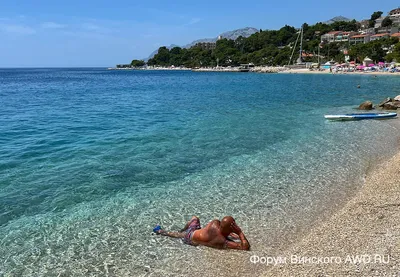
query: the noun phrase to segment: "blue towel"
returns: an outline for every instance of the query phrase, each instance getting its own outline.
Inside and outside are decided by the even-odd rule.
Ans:
[[[156,226],[153,230],[154,233],[158,233],[156,232],[160,230],[163,228],[159,225],[156,225]]]

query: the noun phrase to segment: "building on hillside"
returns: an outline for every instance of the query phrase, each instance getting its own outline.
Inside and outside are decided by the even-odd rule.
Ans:
[[[397,26],[393,27],[392,26],[390,33],[391,34],[398,33],[399,31],[399,27]]]
[[[336,42],[348,42],[350,37],[358,34],[357,32],[349,32],[337,31],[334,31],[330,32],[321,36],[321,42],[327,43]]]
[[[398,17],[400,17],[400,8],[395,8],[397,9],[394,9],[389,12],[389,16]]]
[[[390,17],[392,21],[392,29],[393,27],[394,26],[399,26],[400,24],[400,16],[395,15],[397,16],[392,16]]]
[[[362,30],[358,33],[363,34],[368,34],[372,35],[376,33],[375,30],[375,28],[368,28],[363,30]]]
[[[370,41],[373,41],[385,38],[389,38],[390,36],[390,34],[388,33],[381,33],[377,34],[370,36]]]
[[[400,8],[398,8],[390,11],[387,16],[392,20],[392,25],[395,25],[400,24]],[[384,16],[377,19],[376,18],[375,24],[375,28],[381,28],[382,26],[382,21],[387,17],[385,16]]]
[[[362,30],[368,29],[369,27],[370,20],[367,19],[359,21],[360,28],[360,32]]]
[[[359,34],[356,32],[343,32],[339,34],[336,37],[335,41],[339,42],[348,41],[349,39],[349,37]]]
[[[338,35],[340,35],[343,33],[340,31],[332,31],[330,32],[329,32],[321,36],[321,41],[324,42],[330,43],[335,41]]]
[[[366,43],[370,41],[370,39],[371,35],[369,34],[358,34],[360,35],[355,35],[350,37],[349,39],[349,43],[352,44]]]
[[[380,16],[382,17],[376,19],[375,21],[375,25],[374,28],[377,29],[381,28],[382,26],[382,21],[386,18],[384,17]]]
[[[212,50],[216,48],[216,43],[214,42],[199,42],[194,45],[194,47],[199,47],[204,50]]]

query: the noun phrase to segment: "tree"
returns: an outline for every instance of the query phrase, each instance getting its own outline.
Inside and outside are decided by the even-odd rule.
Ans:
[[[235,66],[244,63],[253,63],[256,65],[283,65],[288,63],[292,52],[296,53],[294,60],[297,58],[297,53],[299,53],[300,43],[295,46],[295,42],[299,35],[299,29],[286,25],[278,30],[261,30],[248,37],[239,37],[235,40],[225,39],[218,40],[216,43],[216,48],[212,50],[208,50],[198,46],[195,46],[188,49],[184,48],[176,47],[169,49],[165,47],[160,47],[157,54],[146,62],[150,65],[169,66],[173,65],[178,66],[183,65],[187,67],[199,67],[214,66],[218,64],[222,66],[226,66],[230,65]],[[317,57],[316,53],[320,52],[320,56],[324,60],[344,61],[343,49],[349,49],[349,55],[361,62],[367,56],[371,58],[375,61],[382,61],[389,49],[395,49],[394,53],[387,55],[386,60],[400,59],[400,46],[393,47],[399,40],[395,38],[382,39],[368,43],[354,45],[350,47],[347,42],[337,42],[325,44],[320,50],[321,38],[322,35],[334,30],[347,31],[357,31],[359,27],[358,23],[354,20],[349,22],[341,21],[329,25],[324,23],[319,22],[314,25],[303,24],[303,50],[307,53],[312,53],[314,57],[308,57],[308,61],[317,61]],[[371,14],[371,20],[375,25],[375,20],[381,16],[382,12],[378,11]],[[383,25],[388,24],[385,18]]]
[[[371,20],[375,20],[379,18],[380,18],[383,13],[382,11],[378,11],[374,12],[371,16]]]
[[[331,24],[333,30],[338,31],[357,31],[359,28],[359,26],[356,20],[353,20],[348,22],[346,21],[337,21]]]
[[[140,67],[145,65],[145,62],[142,60],[132,60],[131,65],[131,66],[136,67]]]
[[[169,52],[169,64],[171,65],[178,66],[182,65],[182,48],[178,47],[173,47]]]
[[[389,16],[388,16],[384,18],[381,24],[382,27],[387,27],[392,26],[393,22],[390,18]]]
[[[150,58],[147,64],[150,65],[154,65],[167,66],[169,65],[170,55],[168,48],[167,48],[164,46],[163,46],[158,49],[158,53],[151,59]]]
[[[233,40],[229,40],[225,38],[223,39],[216,41],[215,56],[219,61],[220,65],[238,65],[239,63],[240,54],[239,50],[235,47],[235,43]]]
[[[385,60],[389,62],[393,61],[400,62],[400,42],[398,42],[394,47],[392,53],[386,55]]]
[[[374,61],[382,61],[387,58],[385,58],[386,53],[383,49],[387,48],[395,43],[396,39],[397,38],[390,38],[386,39],[382,39],[369,42],[364,44],[360,44],[354,45],[349,49],[349,53],[352,58],[356,59],[360,62],[361,62],[365,59],[364,58],[368,56],[370,58]]]
[[[376,19],[380,18],[383,13],[382,11],[378,11],[374,12],[371,16],[371,17],[369,21],[369,26],[370,28],[374,28],[376,21]]]

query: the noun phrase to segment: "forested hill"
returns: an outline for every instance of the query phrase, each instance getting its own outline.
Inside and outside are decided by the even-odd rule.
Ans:
[[[298,37],[299,29],[286,25],[278,30],[259,30],[247,38],[240,36],[235,39],[222,39],[217,41],[215,49],[206,49],[196,46],[189,48],[174,47],[170,49],[166,47],[160,47],[157,54],[147,62],[148,65],[167,66],[203,67],[216,66],[236,66],[241,64],[252,63],[256,65],[268,65],[272,66],[289,64],[288,63],[293,52],[294,56],[292,62],[297,59],[300,47],[300,43],[294,48],[295,42]],[[397,38],[382,39],[363,44],[349,45],[349,42],[337,42],[321,44],[321,35],[333,31],[358,31],[360,27],[358,22],[353,21],[337,21],[330,24],[322,23],[318,23],[314,25],[303,24],[304,36],[303,43],[304,61],[313,62],[317,62],[319,53],[321,63],[322,62],[333,60],[340,62],[345,62],[344,50],[347,50],[352,60],[361,61],[367,56],[375,61],[391,61],[395,59],[400,60],[400,45]],[[387,49],[393,49],[392,53],[387,54]]]
[[[205,38],[196,40],[186,45],[182,46],[182,48],[188,48],[192,47],[198,43],[203,42],[215,42],[219,39],[217,38],[220,37],[232,40],[236,40],[240,36],[244,37],[248,37],[253,34],[259,31],[258,29],[251,27],[244,27],[246,28],[237,29],[232,31],[228,31],[223,33],[216,37],[212,38]],[[158,50],[156,50],[151,53],[147,59],[145,59],[146,61],[154,57],[155,54],[157,54]],[[179,45],[171,45],[167,47],[166,48],[170,50],[171,49],[178,46]]]

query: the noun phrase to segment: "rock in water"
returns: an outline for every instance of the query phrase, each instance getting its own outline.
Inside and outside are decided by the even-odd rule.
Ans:
[[[389,97],[387,98],[378,105],[379,107],[383,107],[385,104],[394,101]]]
[[[399,95],[395,97],[394,100],[396,101],[400,101],[400,95]]]
[[[373,108],[373,103],[370,101],[366,101],[362,103],[361,103],[359,107],[360,110],[372,110]]]
[[[391,102],[387,102],[389,103],[385,103],[383,106],[383,109],[388,110],[397,110],[398,106]]]

